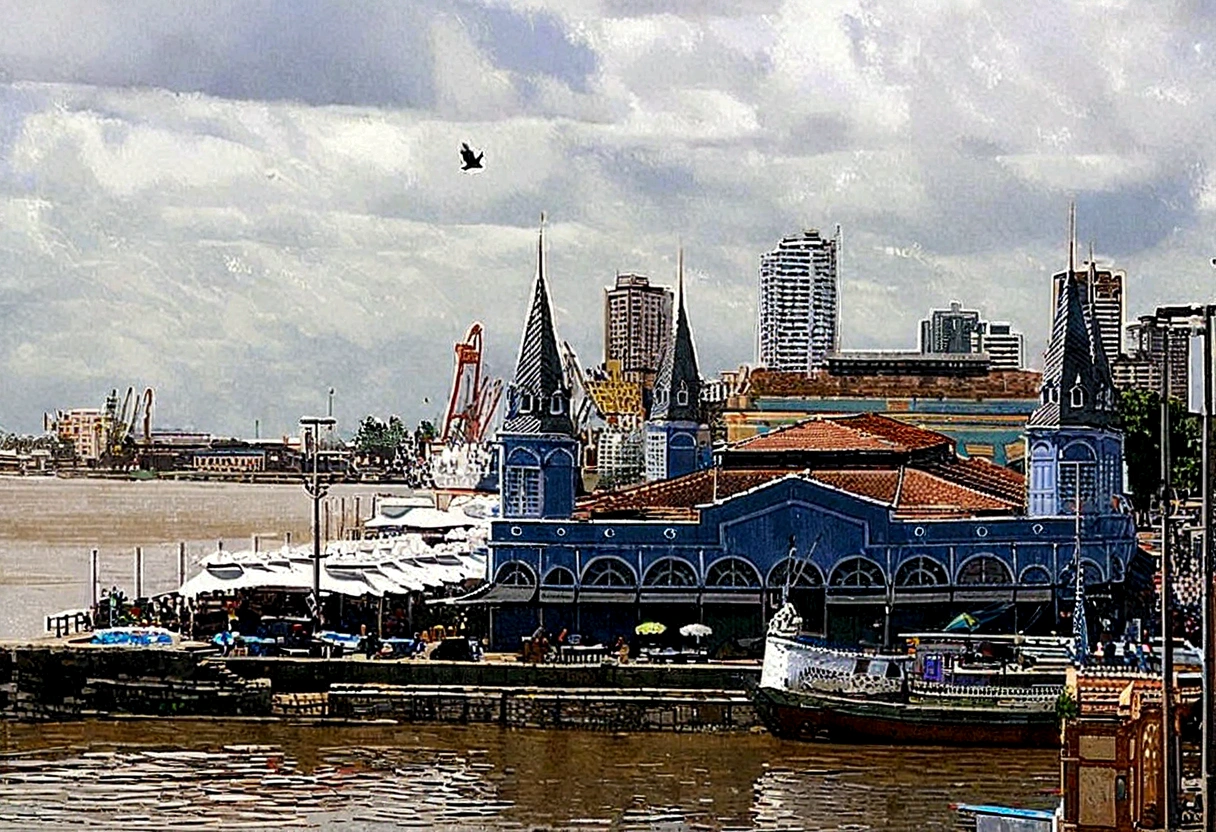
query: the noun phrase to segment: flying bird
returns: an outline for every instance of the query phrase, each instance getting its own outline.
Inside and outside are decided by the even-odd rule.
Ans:
[[[466,142],[461,144],[462,171],[468,171],[474,169],[483,169],[482,161],[484,156],[484,151],[475,155],[473,151]]]

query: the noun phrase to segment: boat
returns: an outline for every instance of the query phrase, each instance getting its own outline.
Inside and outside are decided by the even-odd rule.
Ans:
[[[832,741],[858,743],[1059,747],[1060,738],[1056,706],[1063,688],[1059,685],[1037,685],[1029,687],[948,684],[915,678],[913,657],[855,652],[822,646],[800,634],[801,620],[792,604],[786,603],[773,618],[768,629],[761,680],[752,693],[759,716],[771,733],[784,738],[815,739],[825,735]]]

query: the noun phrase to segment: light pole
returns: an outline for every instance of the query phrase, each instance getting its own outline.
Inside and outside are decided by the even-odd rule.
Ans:
[[[299,422],[304,429],[305,451],[307,452],[311,436],[312,469],[310,478],[305,472],[304,488],[313,501],[313,521],[312,526],[313,548],[313,616],[315,624],[315,630],[319,633],[322,621],[320,581],[321,571],[320,509],[322,499],[329,489],[328,481],[322,482],[319,475],[320,441],[320,432],[322,427],[331,429],[337,421],[331,416],[325,417],[302,417]]]

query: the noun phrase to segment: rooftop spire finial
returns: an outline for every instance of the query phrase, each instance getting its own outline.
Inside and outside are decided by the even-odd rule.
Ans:
[[[1075,273],[1076,263],[1076,207],[1075,200],[1070,201],[1069,212],[1068,265],[1068,271],[1070,276]]]

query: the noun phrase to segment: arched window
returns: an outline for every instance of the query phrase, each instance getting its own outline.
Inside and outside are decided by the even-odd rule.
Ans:
[[[532,413],[534,405],[534,398],[532,394],[522,390],[519,394],[518,405],[518,413],[522,415],[527,415]]]
[[[564,398],[560,392],[556,392],[551,396],[550,407],[550,413],[553,415],[561,415],[564,411],[565,406],[564,402]]]
[[[1091,560],[1083,559],[1083,576],[1085,587],[1102,584],[1104,580],[1102,571],[1098,565]],[[1065,588],[1075,586],[1075,572],[1071,561],[1061,569],[1060,578],[1060,585]]]
[[[906,587],[945,586],[949,583],[946,571],[936,560],[925,556],[918,556],[910,559],[901,564],[896,573],[895,582],[897,586]]]
[[[788,572],[791,576],[790,587],[820,587],[824,584],[822,573],[816,565],[804,560],[794,560],[791,565],[789,559],[784,559],[777,564],[769,574],[768,583],[769,588],[782,589],[786,584],[786,576]]]
[[[1008,585],[1013,583],[1013,578],[1009,567],[1000,559],[991,555],[978,555],[964,562],[958,572],[957,585]]]
[[[707,569],[706,580],[706,586],[719,587],[759,587],[760,583],[757,571],[751,564],[741,558],[733,557],[728,557],[717,560]]]
[[[573,587],[575,584],[575,577],[573,572],[569,568],[559,566],[551,569],[545,574],[542,583],[543,586],[552,587]]]
[[[505,466],[505,480],[502,486],[504,499],[504,515],[511,517],[541,517],[543,503],[542,496],[543,490],[541,470],[539,460],[535,454],[522,448],[515,448],[508,456]]]
[[[660,587],[696,587],[698,582],[695,570],[690,564],[683,560],[675,558],[665,558],[658,561],[647,570],[643,580],[643,586]]]
[[[1038,565],[1032,565],[1025,568],[1022,572],[1020,582],[1025,585],[1049,585],[1051,582],[1051,577],[1049,572],[1045,567]]]
[[[607,587],[633,587],[636,583],[636,578],[633,571],[626,562],[616,557],[602,557],[593,561],[584,569],[582,586]]]
[[[861,557],[854,557],[845,560],[838,564],[831,574],[830,581],[830,586],[847,587],[883,587],[885,583],[885,576],[880,566],[872,561]]]
[[[677,392],[676,400],[678,406],[687,406],[689,402],[689,393],[685,382],[681,381],[680,388]]]
[[[495,584],[510,586],[536,586],[535,574],[530,566],[520,561],[513,560],[505,563],[498,569],[495,580]]]
[[[1071,406],[1074,408],[1080,408],[1084,406],[1085,400],[1085,393],[1084,388],[1079,384],[1075,384],[1071,390]]]

